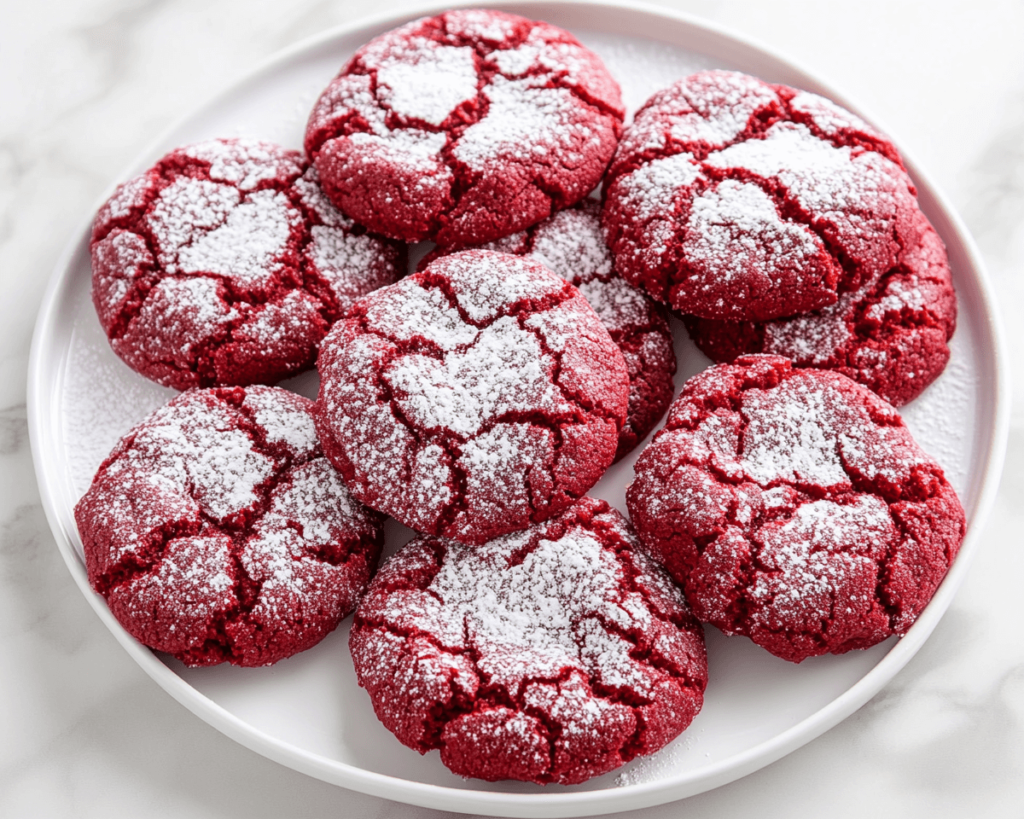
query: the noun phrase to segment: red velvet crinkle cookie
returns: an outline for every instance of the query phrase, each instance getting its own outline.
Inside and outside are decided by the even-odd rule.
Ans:
[[[626,422],[620,432],[616,460],[629,453],[654,427],[668,408],[674,392],[673,377],[676,365],[672,334],[665,310],[614,273],[612,259],[600,232],[598,202],[588,199],[572,208],[561,211],[538,225],[486,245],[481,248],[531,257],[578,288],[591,305],[622,353],[629,373],[630,389]],[[434,259],[459,248],[438,248],[423,259],[423,267]]]
[[[267,665],[315,645],[351,612],[376,566],[383,539],[382,516],[354,501],[323,454],[315,436],[311,401],[279,388],[257,386],[188,391],[155,412],[121,439],[74,510],[92,587],[105,597],[116,619],[139,641],[194,666],[227,662],[244,666]]]
[[[318,100],[307,124],[305,147],[321,175],[328,196],[344,213],[375,231],[410,242],[432,239],[442,244],[479,244],[519,231],[582,199],[599,183],[617,144],[624,114],[619,88],[599,58],[563,29],[493,10],[458,10],[415,21],[376,38],[358,51]]]
[[[717,365],[690,380],[672,406],[666,426],[637,460],[635,480],[627,490],[628,511],[641,539],[681,585],[697,617],[731,634],[744,634],[778,657],[797,662],[811,656],[868,647],[894,634],[905,634],[930,599],[958,551],[966,527],[963,508],[939,466],[917,446],[895,410],[872,392],[836,372],[794,368],[786,358],[748,355],[732,365]]]
[[[358,607],[349,641],[358,680],[370,695],[376,715],[402,743],[423,753],[439,747],[442,762],[456,774],[494,781],[504,779],[571,784],[608,772],[634,757],[654,753],[684,730],[701,708],[708,674],[703,634],[676,586],[644,553],[625,519],[605,502],[586,498],[559,517],[474,548],[424,535],[415,539],[383,566]]]
[[[120,186],[95,217],[91,238],[93,302],[114,351],[134,370],[164,385],[180,389],[273,382],[314,365],[318,342],[357,298],[405,274],[406,247],[369,234],[335,209],[321,192],[316,174],[297,152],[252,139],[227,139],[200,143],[172,151],[147,172]]]
[[[469,251],[437,259],[423,271],[361,300],[324,340],[318,364],[321,380],[316,419],[324,449],[357,499],[419,531],[478,544],[553,516],[587,493],[613,460],[627,408],[629,381],[623,357],[590,306],[573,286],[530,259],[489,251]]]
[[[606,180],[602,223],[620,275],[678,311],[718,320],[762,321],[815,310],[836,302],[838,292],[857,289],[898,265],[901,247],[914,245],[920,222],[915,190],[892,143],[858,118],[819,96],[733,72],[707,71],[694,74],[655,94],[637,114],[617,150]]]
[[[951,354],[947,343],[956,329],[957,303],[945,249],[935,230],[925,224],[918,244],[901,250],[899,263],[884,275],[859,289],[841,294],[836,304],[801,316],[761,323],[718,321],[687,316],[683,318],[695,344],[714,361],[729,363],[742,354],[761,353],[788,356],[796,366],[835,370],[866,386],[897,407],[914,399],[943,372]]]

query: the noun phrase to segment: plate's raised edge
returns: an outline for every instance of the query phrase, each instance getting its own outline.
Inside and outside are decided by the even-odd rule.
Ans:
[[[41,379],[42,364],[55,353],[51,344],[58,303],[71,260],[88,234],[88,225],[76,232],[56,264],[39,311],[29,359],[27,409],[31,448],[45,514],[73,578],[95,611],[133,659],[171,696],[233,740],[283,765],[326,781],[367,793],[430,808],[523,817],[566,817],[648,807],[710,790],[758,770],[824,733],[863,705],[908,662],[932,632],[961,584],[980,541],[983,526],[997,493],[1009,430],[1010,398],[1007,363],[999,313],[981,256],[963,223],[948,202],[897,142],[914,182],[934,200],[965,250],[975,273],[988,322],[985,328],[994,358],[993,372],[985,374],[996,397],[989,414],[991,433],[984,459],[985,469],[967,533],[958,558],[932,600],[913,627],[873,669],[839,697],[797,725],[748,751],[677,777],[598,791],[531,794],[473,791],[419,783],[372,772],[314,754],[264,734],[196,691],[123,630],[102,599],[90,589],[84,566],[73,545],[78,537],[60,516],[46,485],[53,486],[50,465],[61,461],[45,457],[43,440],[57,441],[55,399],[61,384]],[[761,42],[687,14],[642,3],[582,2],[553,3],[540,0],[488,4],[492,7],[539,18],[580,13],[584,31],[587,11],[617,13],[692,29],[691,34],[717,40],[718,56],[755,51],[780,64],[797,79],[793,83],[823,93],[879,126],[878,120],[833,87]],[[363,18],[299,42],[268,59],[166,129],[119,179],[150,162],[176,130],[244,85],[254,83],[297,56],[342,36],[362,32],[367,37],[422,15],[436,14],[447,8],[481,6],[462,0],[452,3],[416,4],[400,11]],[[666,36],[655,38],[678,46]]]

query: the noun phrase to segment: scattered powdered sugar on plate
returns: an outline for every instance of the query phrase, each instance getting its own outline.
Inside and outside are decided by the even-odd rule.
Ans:
[[[969,508],[977,492],[976,479],[972,474],[972,454],[976,445],[977,426],[971,422],[981,411],[977,397],[982,390],[977,369],[978,363],[972,354],[970,316],[961,311],[958,320],[958,330],[950,342],[951,359],[942,375],[915,400],[900,409],[900,413],[919,445],[942,466],[950,482]]]
[[[72,500],[77,500],[88,488],[99,466],[125,432],[176,394],[173,390],[137,376],[112,354],[87,297],[76,317],[70,338],[61,399],[62,432],[66,443],[66,460]]]
[[[615,787],[627,787],[652,782],[673,775],[679,770],[681,762],[699,747],[704,730],[693,727],[656,754],[638,759],[629,764],[615,778]]]

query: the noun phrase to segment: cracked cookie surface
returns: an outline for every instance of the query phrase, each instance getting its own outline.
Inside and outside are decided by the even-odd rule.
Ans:
[[[588,303],[573,286],[530,259],[479,249],[439,258],[422,271],[361,300],[324,340],[318,363],[321,382],[315,417],[324,450],[357,498],[418,531],[478,544],[557,514],[586,493],[613,461],[628,402],[629,378],[621,353]]]
[[[176,389],[274,382],[313,365],[320,340],[357,298],[400,277],[405,272],[406,248],[400,244],[367,233],[330,204],[320,189],[316,173],[297,152],[252,139],[225,139],[195,144],[171,151],[150,170],[120,186],[94,219],[91,240],[93,300],[102,326],[116,354],[138,373]]]
[[[732,365],[718,365],[691,379],[670,409],[668,421],[636,463],[636,478],[626,491],[630,517],[641,539],[683,588],[696,616],[730,634],[744,634],[774,654],[796,663],[810,656],[868,647],[894,634],[904,634],[931,598],[959,549],[966,528],[963,507],[939,466],[918,447],[895,410],[869,390],[832,371],[794,369],[787,358],[748,355]]]
[[[573,784],[610,771],[634,757],[656,752],[686,728],[701,708],[708,675],[703,635],[677,587],[643,552],[627,521],[605,502],[586,497],[556,518],[476,547],[420,535],[386,563],[368,589],[355,615],[350,642],[358,682],[369,692],[377,716],[404,744],[423,753],[439,747],[443,763],[457,774],[491,780],[507,779]]]
[[[740,355],[762,353],[789,357],[796,366],[835,370],[859,382],[897,407],[914,399],[943,372],[951,354],[948,345],[956,326],[957,302],[945,249],[935,230],[925,223],[920,234],[920,242],[901,251],[897,265],[877,279],[856,290],[841,294],[836,304],[797,317],[766,322],[727,322],[683,316],[688,332],[698,348],[716,362],[729,363]]]
[[[509,14],[486,10],[458,10],[415,21],[382,35],[361,48],[321,95],[307,124],[305,147],[321,175],[327,194],[342,211],[374,231],[409,242],[431,239],[443,245],[484,243],[523,229],[584,198],[599,183],[618,142],[624,114],[619,88],[599,58],[563,29]]]
[[[896,265],[901,248],[914,244],[919,224],[916,191],[890,141],[843,108],[819,96],[730,71],[707,71],[694,74],[655,94],[637,114],[618,147],[607,176],[602,223],[620,275],[676,310],[714,320],[763,321],[819,309],[835,302],[838,294],[874,280]]]
[[[74,509],[91,586],[106,599],[115,617],[138,641],[195,666],[226,662],[246,666],[266,665],[315,645],[351,611],[375,568],[383,540],[383,517],[354,500],[319,448],[309,400],[278,388],[254,386],[190,391],[178,396],[126,434],[101,466],[91,486]]]
[[[481,248],[531,257],[578,288],[591,305],[622,353],[629,373],[630,389],[626,422],[620,431],[616,460],[631,452],[651,431],[664,414],[674,395],[673,377],[676,365],[672,334],[665,309],[627,283],[614,272],[612,258],[601,236],[598,202],[588,199],[526,230],[481,246]],[[465,248],[436,248],[422,260],[422,267],[442,255]]]

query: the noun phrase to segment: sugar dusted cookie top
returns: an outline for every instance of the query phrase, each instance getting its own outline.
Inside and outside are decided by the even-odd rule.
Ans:
[[[405,273],[405,246],[365,233],[330,204],[320,189],[316,173],[297,152],[254,139],[228,139],[198,143],[170,152],[148,171],[120,186],[96,216],[91,237],[93,302],[114,351],[135,371],[164,385],[179,388],[271,383],[313,365],[319,340],[356,299]]]
[[[672,406],[666,426],[637,460],[635,479],[626,492],[630,516],[641,539],[684,589],[697,617],[731,634],[744,634],[779,657],[799,662],[806,657],[870,646],[891,635],[905,633],[932,596],[960,547],[965,527],[964,511],[941,468],[917,446],[895,409],[867,389],[832,371],[794,369],[787,358],[751,356],[709,369],[690,380]]]
[[[117,620],[143,644],[174,655],[191,666],[224,662],[246,666],[267,665],[316,644],[351,611],[376,566],[383,538],[381,515],[355,502],[319,448],[311,413],[312,402],[282,389],[257,386],[188,391],[155,412],[121,439],[74,510],[83,544],[90,583],[107,601]]]
[[[434,240],[442,244],[479,244],[516,232],[585,197],[598,184],[618,141],[624,113],[619,88],[599,59],[565,30],[499,11],[458,10],[413,22],[378,37],[359,50],[321,96],[309,119],[305,143],[333,202],[345,213],[374,231],[406,241]]]
[[[419,531],[477,544],[551,517],[584,495],[612,462],[627,409],[629,380],[621,353],[585,299],[570,284],[529,259],[490,251],[469,251],[437,259],[423,271],[362,299],[324,341],[318,365],[321,377],[316,420],[325,451],[357,498]]]
[[[484,245],[479,248],[528,256],[577,287],[593,308],[622,352],[630,377],[629,405],[626,422],[621,430],[616,460],[629,453],[647,436],[662,417],[673,397],[676,363],[672,335],[665,309],[627,283],[614,272],[612,256],[604,243],[599,224],[599,204],[588,199],[526,230]],[[422,266],[443,254],[466,248],[438,248],[423,259]]]
[[[457,774],[492,780],[507,779],[572,784],[612,770],[635,756],[655,752],[677,736],[701,709],[707,673],[703,634],[673,582],[642,551],[626,520],[604,502],[585,497],[575,506],[547,522],[475,547],[426,536],[418,537],[384,565],[357,610],[350,641],[356,673],[383,724],[405,744],[422,752],[440,747],[442,761]]]
[[[950,355],[948,343],[956,327],[957,303],[946,252],[935,230],[924,223],[918,243],[901,249],[899,263],[886,273],[855,290],[842,293],[835,304],[807,314],[766,322],[730,322],[684,317],[689,334],[699,348],[715,362],[730,362],[742,354],[762,353],[785,356],[797,366],[836,370],[867,387],[897,407],[914,399],[943,372]]]
[[[704,71],[686,78],[655,94],[639,111],[618,148],[605,182],[604,229],[620,275],[678,311],[712,319],[761,321],[819,309],[835,302],[838,294],[875,279],[898,264],[900,249],[916,240],[918,209],[915,190],[892,143],[858,118],[822,97],[734,72]]]

